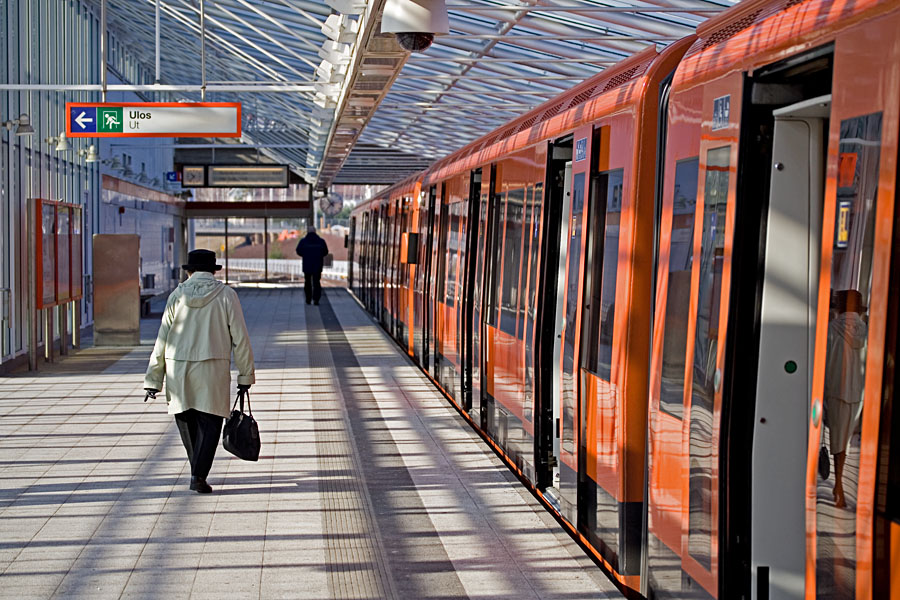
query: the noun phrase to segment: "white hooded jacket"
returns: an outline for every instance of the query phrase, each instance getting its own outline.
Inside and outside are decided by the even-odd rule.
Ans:
[[[834,318],[828,327],[828,345],[826,357],[825,396],[851,404],[862,402],[864,387],[865,346],[867,339],[867,326],[861,316],[855,312],[844,312]]]
[[[164,379],[171,413],[193,408],[205,412],[227,416],[229,411],[230,364],[232,351],[238,372],[237,384],[255,384],[255,373],[253,355],[246,326],[237,293],[219,281],[211,273],[196,272],[169,296],[157,338],[145,377],[144,387],[161,390]]]

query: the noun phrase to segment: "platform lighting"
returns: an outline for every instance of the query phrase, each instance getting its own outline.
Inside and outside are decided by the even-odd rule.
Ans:
[[[45,143],[51,144],[55,144],[55,152],[61,152],[68,151],[69,147],[67,139],[65,132],[60,132],[59,136],[51,136],[44,139]]]
[[[77,156],[85,158],[85,162],[90,163],[94,163],[99,161],[99,158],[96,147],[93,143],[86,149],[79,149],[77,152]]]
[[[336,42],[329,39],[324,41],[322,47],[318,53],[319,57],[326,60],[335,65],[349,65],[352,58],[352,44]]]
[[[314,104],[321,108],[326,109],[334,109],[336,106],[336,98],[329,96],[317,91],[314,97]]]
[[[30,125],[30,118],[28,114],[22,112],[18,119],[5,121],[2,124],[8,131],[12,131],[13,127],[16,127],[15,135],[20,136],[33,135],[35,132],[34,128]]]
[[[327,60],[322,60],[316,71],[319,80],[325,83],[339,83],[344,79],[347,73],[348,69],[347,65],[337,65],[333,64]]]
[[[326,4],[339,13],[357,15],[364,13],[366,9],[367,4],[366,0],[325,0]]]
[[[356,41],[359,29],[359,22],[346,15],[333,14],[328,16],[321,30],[327,37],[336,42],[345,43],[351,43]]]
[[[340,84],[334,83],[329,83],[317,82],[313,84],[316,92],[336,100],[341,90]]]

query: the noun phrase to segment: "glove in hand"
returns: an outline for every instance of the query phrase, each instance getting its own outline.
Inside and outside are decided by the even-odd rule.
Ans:
[[[159,391],[159,390],[151,388],[144,388],[146,393],[145,395],[144,402],[145,402],[149,399],[156,399],[156,395]]]

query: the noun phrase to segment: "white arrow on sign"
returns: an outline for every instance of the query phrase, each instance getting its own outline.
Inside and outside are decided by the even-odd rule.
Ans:
[[[87,128],[86,127],[85,123],[93,122],[93,118],[86,118],[86,112],[82,111],[74,121],[83,129]]]

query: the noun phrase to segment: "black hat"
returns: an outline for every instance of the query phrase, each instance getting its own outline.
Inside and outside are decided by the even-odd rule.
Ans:
[[[183,265],[182,268],[189,271],[199,271],[214,272],[220,270],[222,266],[216,264],[216,256],[213,251],[202,249],[189,251],[188,258],[188,263]]]

